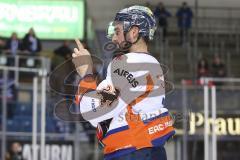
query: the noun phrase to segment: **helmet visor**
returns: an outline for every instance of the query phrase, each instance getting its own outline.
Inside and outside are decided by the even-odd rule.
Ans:
[[[115,31],[115,26],[113,21],[109,23],[106,33],[107,35],[105,36],[109,39],[112,39],[113,35],[114,37]]]
[[[111,40],[112,40],[113,36],[115,35],[117,31],[118,31],[120,30],[116,28],[119,28],[116,26],[120,24],[121,25],[125,24],[122,22],[117,21],[113,21],[109,23],[106,33],[107,34],[106,37]]]

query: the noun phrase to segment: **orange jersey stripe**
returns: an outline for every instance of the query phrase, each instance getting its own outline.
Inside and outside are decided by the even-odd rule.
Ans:
[[[138,149],[146,147],[152,147],[152,140],[163,137],[173,131],[174,131],[174,129],[171,125],[172,121],[170,116],[165,116],[157,119],[145,125],[143,123],[140,127],[139,125],[134,128],[129,129],[112,134],[103,139],[103,143],[106,145],[104,151],[105,155],[121,149],[125,149],[127,148],[134,147]]]
[[[96,79],[95,78],[91,76],[86,76],[88,77],[83,77],[85,78],[81,80],[78,86],[78,90],[76,95],[75,98],[75,103],[78,104],[79,104],[82,96],[84,94],[88,91],[91,90],[95,90],[97,87]]]

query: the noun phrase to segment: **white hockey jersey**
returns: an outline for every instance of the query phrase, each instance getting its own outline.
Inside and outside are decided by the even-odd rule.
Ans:
[[[165,85],[163,72],[158,61],[150,55],[145,53],[130,53],[114,58],[108,67],[106,79],[101,82],[97,87],[96,90],[84,94],[79,104],[81,113],[84,119],[90,122],[95,128],[101,122],[105,120],[112,119],[106,134],[101,141],[104,145],[104,158],[109,159],[144,148],[159,146],[163,146],[167,140],[175,134],[172,119],[167,110],[163,104],[165,97]]]
[[[133,112],[140,115],[143,120],[147,120],[164,113],[168,111],[163,105],[165,97],[165,90],[164,77],[163,72],[158,61],[152,56],[146,53],[130,53],[114,58],[109,65],[107,71],[107,75],[106,79],[101,82],[97,87],[96,91],[88,92],[82,97],[79,105],[81,113],[84,119],[89,121],[95,128],[99,122],[112,118],[113,118],[109,127],[109,131],[128,125],[126,121],[125,116],[127,110],[126,106],[134,100],[145,92],[147,87],[147,81],[146,77],[150,76],[153,81],[154,85],[154,89],[149,93],[149,95],[139,102],[132,106]],[[101,101],[102,98],[99,92],[103,90],[114,94],[114,92],[116,89],[120,91],[118,98],[109,105],[110,99],[106,100],[108,103],[104,104]]]

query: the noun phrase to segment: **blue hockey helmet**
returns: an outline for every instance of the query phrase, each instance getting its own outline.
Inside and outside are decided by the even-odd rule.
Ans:
[[[124,33],[126,33],[130,30],[132,26],[137,26],[139,29],[139,34],[141,37],[145,37],[149,39],[150,40],[152,40],[157,27],[156,26],[156,21],[153,12],[147,7],[141,6],[137,6],[135,5],[121,10],[117,13],[114,19],[114,22],[119,22],[123,23],[123,27]],[[109,25],[108,30],[108,37],[111,38],[114,32],[114,24],[112,21]]]

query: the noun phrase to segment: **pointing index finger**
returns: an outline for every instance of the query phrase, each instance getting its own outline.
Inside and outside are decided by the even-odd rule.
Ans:
[[[83,45],[82,44],[79,39],[76,38],[75,41],[79,49],[84,49]]]

